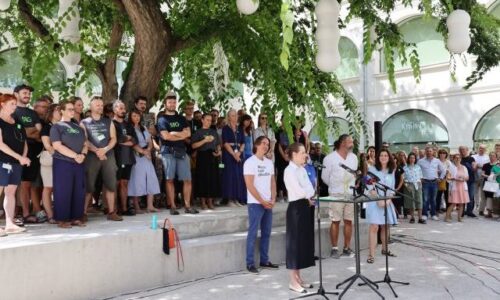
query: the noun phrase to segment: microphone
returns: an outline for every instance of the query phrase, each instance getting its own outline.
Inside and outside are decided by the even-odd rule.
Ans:
[[[360,174],[358,171],[354,170],[342,163],[339,163],[339,166],[348,172],[356,176]]]
[[[374,181],[378,182],[382,180],[376,175],[370,171],[367,172],[368,176],[370,176]]]
[[[323,169],[327,167],[325,166],[318,161],[312,161],[312,165],[317,168]]]

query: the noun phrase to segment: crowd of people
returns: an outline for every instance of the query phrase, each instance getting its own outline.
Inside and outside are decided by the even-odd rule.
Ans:
[[[401,195],[395,200],[370,202],[363,207],[369,227],[369,250],[368,263],[374,263],[377,243],[377,233],[381,232],[382,254],[396,255],[387,249],[385,208],[389,225],[395,225],[404,218],[410,223],[426,224],[428,220],[438,221],[440,213],[444,214],[444,221],[451,222],[452,213],[456,210],[458,222],[465,216],[476,218],[475,211],[487,219],[499,214],[500,201],[498,192],[483,189],[487,181],[500,184],[500,143],[489,153],[485,145],[480,145],[476,154],[471,155],[467,147],[461,146],[458,153],[451,154],[430,144],[423,149],[413,148],[411,152],[398,151],[392,155],[386,142],[378,152],[372,145],[358,155],[353,154],[354,140],[349,134],[342,134],[335,143],[331,153],[324,155],[321,143],[311,143],[299,117],[292,124],[293,138],[289,139],[283,124],[275,131],[266,113],[260,113],[256,127],[251,117],[242,110],[229,110],[224,118],[215,108],[209,112],[194,111],[194,101],[182,102],[182,111],[177,111],[179,104],[175,92],[169,92],[164,99],[164,110],[155,116],[147,110],[148,98],[137,97],[132,108],[119,100],[105,104],[101,97],[93,97],[86,112],[82,99],[75,97],[55,103],[47,96],[39,97],[30,109],[32,87],[20,84],[11,94],[0,94],[0,192],[3,196],[5,227],[0,230],[0,237],[26,231],[24,224],[46,222],[65,228],[86,225],[89,213],[103,211],[109,221],[122,221],[124,216],[155,212],[160,208],[168,208],[171,215],[178,215],[181,205],[185,214],[197,214],[196,200],[202,210],[213,209],[218,205],[234,207],[247,206],[249,217],[246,263],[248,272],[258,273],[254,258],[254,246],[260,228],[260,268],[279,268],[269,261],[268,253],[272,221],[272,209],[277,201],[287,201],[286,265],[290,272],[290,289],[301,293],[312,286],[301,278],[300,269],[314,265],[314,198],[316,194],[333,198],[349,198],[366,183],[359,179],[370,175],[389,189],[381,190],[372,182],[359,192],[366,192],[374,196]],[[354,212],[352,203],[331,202],[329,206],[331,257],[352,256],[351,241]],[[340,222],[344,222],[344,242],[342,250],[338,248]],[[314,163],[324,166],[316,176]]]

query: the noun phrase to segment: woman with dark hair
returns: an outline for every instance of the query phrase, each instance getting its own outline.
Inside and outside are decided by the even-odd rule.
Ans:
[[[401,193],[404,193],[404,168],[406,164],[406,153],[403,151],[399,151],[393,155],[395,164],[395,190]],[[403,205],[403,198],[398,198],[393,200],[395,207],[396,214],[398,218],[401,218],[402,211]]]
[[[304,146],[300,143],[295,143],[290,145],[287,152],[290,158],[290,162],[284,173],[284,180],[287,190],[289,203],[286,216],[286,266],[290,271],[290,278],[289,289],[296,292],[303,293],[308,292],[303,288],[312,288],[312,285],[303,281],[300,274],[300,270],[315,265],[314,258],[314,227],[313,216],[311,213],[311,207],[314,207],[314,200],[312,200],[315,190],[304,167],[307,159],[307,154]]]
[[[440,210],[441,204],[443,196],[447,207],[449,207],[448,198],[449,200],[449,184],[446,179],[452,165],[452,164],[448,158],[448,153],[446,149],[438,149],[438,158],[443,166],[445,170],[446,174],[443,179],[438,179],[438,189],[436,199],[436,215]]]
[[[50,130],[53,124],[59,122],[61,118],[60,108],[59,104],[50,104],[47,115],[40,134],[44,149],[40,155],[40,171],[43,184],[42,201],[48,220],[49,224],[57,224],[54,218],[52,206],[53,175],[52,173],[53,159],[52,157],[55,151],[50,140]]]
[[[377,243],[377,233],[380,226],[381,230],[382,250],[382,255],[397,256],[393,253],[387,250],[386,230],[390,229],[385,224],[385,210],[384,208],[387,204],[387,225],[397,224],[397,219],[394,206],[391,200],[382,200],[374,202],[368,202],[366,205],[366,217],[369,224],[369,255],[366,263],[374,263],[375,251]],[[376,155],[375,166],[369,167],[369,171],[376,175],[380,180],[381,183],[393,189],[395,188],[395,164],[390,152],[386,149],[383,149]],[[376,188],[371,190],[371,194],[375,196],[391,196],[393,191],[384,191]]]
[[[72,102],[63,100],[60,104],[60,110],[62,115],[61,121],[52,125],[50,132],[50,140],[55,151],[53,157],[53,174],[54,216],[55,220],[58,221],[58,226],[62,228],[70,228],[73,226],[85,226],[82,220],[84,214],[85,198],[85,169],[84,162],[88,151],[85,132],[80,126],[71,121],[74,117],[74,106]]]
[[[276,141],[275,135],[273,130],[270,128],[268,119],[268,115],[265,113],[261,113],[258,117],[258,127],[255,129],[254,134],[254,139],[256,139],[261,136],[265,136],[270,139],[271,143],[270,146],[271,152],[270,150],[266,156],[266,157],[274,161],[274,153],[273,149],[275,149]]]
[[[73,103],[75,111],[75,115],[73,119],[73,121],[77,124],[79,124],[83,118],[84,116],[83,109],[84,111],[84,105],[83,100],[79,97],[75,96],[71,96],[69,100]]]
[[[417,155],[412,152],[408,154],[407,163],[404,169],[404,176],[405,190],[404,205],[405,209],[409,209],[410,218],[409,223],[415,223],[414,212],[417,211],[418,219],[418,223],[425,224],[426,222],[422,217],[422,184],[421,180],[423,177],[422,171],[420,167],[417,163]]]
[[[0,236],[5,236],[8,234],[15,234],[25,231],[26,229],[18,226],[14,223],[14,219],[16,200],[15,196],[17,187],[21,181],[22,166],[29,166],[31,162],[27,156],[28,148],[26,140],[26,133],[24,128],[21,124],[16,122],[12,115],[16,109],[17,98],[11,94],[2,94],[0,97],[0,166],[0,194],[4,191],[4,201],[3,205],[5,214],[5,229],[0,229]]]
[[[159,183],[152,160],[152,155],[153,143],[148,129],[141,124],[142,119],[142,115],[140,111],[134,108],[129,114],[129,121],[135,131],[137,138],[137,143],[134,147],[134,154],[136,163],[132,166],[130,178],[128,182],[128,196],[132,197],[136,213],[142,213],[139,203],[139,197],[147,195],[147,212],[156,212],[159,210],[153,206],[154,195],[160,194],[160,188]]]
[[[240,126],[242,133],[243,131],[245,141],[245,145],[243,155],[243,162],[254,154],[252,152],[253,146],[254,131],[252,117],[246,114],[240,118]]]
[[[197,151],[197,162],[194,173],[195,181],[194,179],[195,184],[194,188],[195,196],[201,198],[201,206],[203,210],[210,209],[214,209],[214,198],[218,196],[220,181],[219,183],[218,168],[219,158],[221,154],[219,138],[216,130],[211,128],[212,120],[212,115],[206,113],[202,115],[202,127],[195,132],[191,138],[192,148]]]
[[[367,160],[368,166],[373,166],[375,165],[376,155],[376,150],[374,146],[369,146],[367,150]]]
[[[222,158],[223,165],[224,163],[222,189],[222,197],[228,199],[229,203],[228,206],[239,207],[246,203],[246,199],[245,186],[243,176],[243,153],[245,145],[245,137],[241,129],[237,124],[237,113],[233,108],[227,113],[228,124],[222,128],[222,143],[223,147]]]
[[[248,202],[248,212],[249,224],[246,245],[246,265],[249,272],[254,274],[258,273],[254,260],[254,252],[257,233],[260,227],[261,236],[259,248],[260,254],[260,268],[279,269],[278,265],[271,263],[268,254],[272,224],[272,210],[276,201],[276,183],[274,173],[274,166],[271,160],[267,159],[265,155],[269,150],[270,140],[266,137],[258,137],[254,143],[253,150],[254,155],[247,160],[244,165],[244,178],[246,187]]]

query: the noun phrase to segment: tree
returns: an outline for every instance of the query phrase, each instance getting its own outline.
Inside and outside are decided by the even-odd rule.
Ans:
[[[26,80],[36,87],[40,93],[47,93],[51,87],[47,74],[56,67],[60,56],[71,50],[81,51],[80,69],[75,78],[69,79],[63,97],[72,94],[76,86],[84,84],[91,74],[97,74],[102,84],[104,100],[110,101],[119,97],[129,103],[138,95],[146,96],[152,103],[163,96],[172,86],[173,73],[179,74],[184,84],[178,91],[183,99],[193,96],[200,106],[207,108],[216,105],[227,108],[227,100],[237,94],[230,82],[241,82],[253,90],[255,97],[251,112],[263,110],[271,114],[284,116],[286,127],[290,131],[290,123],[297,113],[308,113],[321,129],[320,134],[324,137],[327,112],[335,112],[336,106],[327,98],[331,94],[349,112],[348,116],[353,132],[366,132],[355,99],[344,89],[335,75],[318,72],[314,62],[315,50],[314,37],[315,23],[314,8],[316,1],[304,0],[262,1],[258,11],[250,16],[239,15],[234,0],[193,0],[185,1],[163,0],[106,0],[78,1],[78,8],[82,18],[80,25],[82,39],[76,46],[60,40],[58,28],[72,16],[56,19],[55,24],[49,24],[58,6],[58,0],[37,1],[31,0],[19,0],[13,3],[7,12],[1,13],[0,28],[3,32],[10,32],[26,62],[23,68]],[[390,79],[394,88],[394,53],[404,62],[409,60],[418,81],[420,75],[417,52],[412,50],[407,58],[407,50],[415,46],[405,41],[390,16],[398,1],[406,6],[413,5],[411,0],[394,1],[386,0],[348,0],[349,15],[339,23],[344,24],[357,17],[364,20],[365,63],[369,61],[378,44],[382,48]],[[431,0],[421,0],[419,7],[426,15],[438,16],[442,21],[438,30],[446,36],[445,18],[451,10],[461,8],[471,13],[472,45],[468,52],[478,57],[477,69],[468,79],[469,86],[481,79],[483,75],[500,61],[500,40],[497,29],[500,21],[487,14],[485,9],[475,1],[461,0],[443,0],[433,6]],[[124,84],[120,92],[115,73],[117,57],[128,57],[128,65],[123,75]],[[376,40],[371,35],[374,31],[377,35]],[[31,68],[34,64],[41,67]]]

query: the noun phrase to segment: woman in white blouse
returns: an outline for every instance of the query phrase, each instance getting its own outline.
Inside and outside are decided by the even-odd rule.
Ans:
[[[304,167],[307,159],[307,154],[304,146],[300,143],[294,143],[288,147],[288,155],[291,159],[289,164],[284,171],[284,181],[288,194],[288,198],[289,204],[287,209],[286,222],[286,266],[290,271],[290,281],[289,286],[290,290],[300,293],[308,293],[304,288],[312,288],[312,285],[304,282],[300,275],[300,269],[306,268],[315,265],[314,260],[314,237],[312,233],[314,232],[314,224],[310,217],[312,217],[310,207],[315,205],[313,200],[311,200],[315,193],[314,188],[310,180]]]

